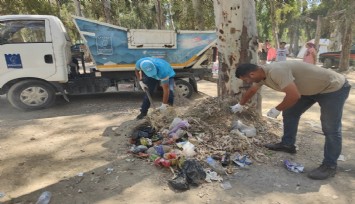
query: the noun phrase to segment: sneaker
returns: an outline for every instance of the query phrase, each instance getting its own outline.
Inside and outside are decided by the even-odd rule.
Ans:
[[[144,118],[147,114],[143,113],[141,113],[135,118],[139,120]]]
[[[329,166],[325,164],[322,164],[322,165],[308,173],[308,177],[315,180],[322,180],[326,179],[330,177],[334,177],[334,176],[336,173],[337,166]]]
[[[281,151],[293,154],[296,153],[296,147],[293,145],[285,145],[280,142],[280,143],[273,144],[269,144],[263,145],[267,148],[274,151]]]

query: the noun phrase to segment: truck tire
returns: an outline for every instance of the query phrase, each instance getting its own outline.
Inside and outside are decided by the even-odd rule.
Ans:
[[[326,68],[331,68],[332,66],[332,60],[329,58],[325,58],[323,63],[323,67]]]
[[[181,96],[185,97],[186,98],[190,98],[192,95],[194,91],[193,86],[188,82],[184,80],[178,79],[179,80],[175,80],[175,86],[176,84],[175,91],[175,92]]]
[[[55,99],[55,91],[53,87],[49,84],[45,82],[37,80],[25,80],[17,83],[12,86],[9,90],[7,94],[7,98],[10,103],[16,108],[22,110],[35,110],[42,109],[48,107],[54,103]]]

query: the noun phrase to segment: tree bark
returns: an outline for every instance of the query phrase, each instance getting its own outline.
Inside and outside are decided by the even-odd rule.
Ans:
[[[347,71],[349,67],[350,52],[352,41],[352,23],[351,19],[347,18],[346,17],[345,24],[345,30],[342,42],[342,48],[339,65],[339,71]]]
[[[257,64],[257,52],[258,46],[256,25],[255,4],[254,0],[232,0],[226,1],[214,0],[215,23],[217,28],[217,38],[218,36],[217,45],[220,57],[219,76],[219,97],[224,98],[228,96],[235,96],[240,99],[243,93],[251,84],[246,84],[241,80],[236,78],[235,75],[236,67],[242,63],[250,63]],[[261,99],[260,94],[256,94],[251,100],[251,106],[256,108],[259,114],[261,112]]]
[[[165,28],[164,24],[165,25],[163,17],[162,7],[161,4],[161,0],[156,0],[155,3],[156,16],[157,24],[158,29],[165,29]]]
[[[195,30],[204,30],[204,25],[203,10],[201,4],[202,3],[201,0],[192,0],[192,4],[194,9],[195,23]]]
[[[330,51],[339,51],[341,48],[341,43],[342,35],[340,31],[339,32],[341,25],[340,27],[340,23],[337,23],[335,26],[335,28],[333,32],[331,33],[330,38],[331,43],[330,47]]]
[[[274,40],[274,47],[277,48],[279,47],[278,30],[278,25],[276,20],[275,5],[275,1],[273,0],[269,0],[270,6],[270,15],[272,27],[272,33]]]
[[[322,18],[319,14],[317,17],[316,31],[315,36],[314,40],[315,38],[314,45],[315,43],[315,48],[317,51],[318,53],[319,49],[319,44],[321,33],[322,22]]]
[[[83,16],[81,9],[81,7],[80,0],[72,0],[74,1],[75,11],[75,15],[78,16]]]
[[[105,22],[108,23],[112,24],[112,19],[111,4],[110,0],[102,0],[104,12],[105,18]]]

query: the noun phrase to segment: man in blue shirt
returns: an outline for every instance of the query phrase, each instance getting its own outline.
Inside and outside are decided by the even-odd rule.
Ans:
[[[139,59],[136,63],[135,73],[139,81],[140,86],[143,90],[147,89],[151,95],[155,89],[159,82],[163,90],[163,96],[162,105],[158,109],[162,111],[166,110],[168,105],[173,105],[174,99],[174,79],[175,73],[173,69],[168,62],[162,59],[149,57]],[[137,119],[141,119],[145,117],[151,104],[147,95],[145,95],[141,106],[140,113],[137,117]]]

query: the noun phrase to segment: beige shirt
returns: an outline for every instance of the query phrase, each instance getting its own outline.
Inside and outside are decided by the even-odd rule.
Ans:
[[[295,83],[301,95],[312,95],[324,93],[328,93],[336,91],[340,89],[344,85],[345,81],[345,77],[342,75],[334,71],[318,67],[312,64],[306,63],[299,61],[285,61],[281,62],[275,62],[261,67],[265,72],[266,76],[265,80],[258,83],[259,86],[265,85],[275,90],[280,91],[293,82]]]

